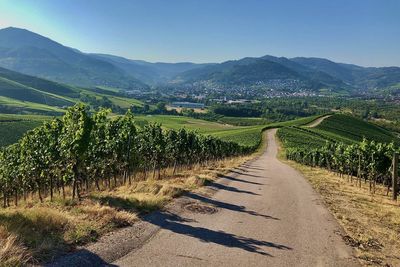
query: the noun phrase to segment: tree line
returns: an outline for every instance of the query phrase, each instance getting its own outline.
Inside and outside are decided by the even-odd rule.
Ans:
[[[245,147],[233,142],[227,142],[211,136],[205,136],[184,129],[176,130],[163,130],[160,124],[150,124],[141,128],[135,125],[133,114],[129,111],[124,115],[113,118],[108,117],[110,110],[104,109],[92,114],[87,111],[87,107],[81,103],[69,108],[63,118],[56,118],[26,133],[20,141],[0,150],[0,187],[3,197],[3,207],[9,206],[13,200],[16,206],[21,198],[26,199],[29,194],[38,196],[40,202],[48,195],[52,201],[55,193],[66,196],[65,187],[72,188],[72,199],[80,198],[82,194],[94,190],[100,190],[101,186],[110,188],[119,184],[130,184],[139,172],[146,177],[160,178],[160,170],[170,167],[174,173],[180,168],[201,164],[251,152],[255,148]]]

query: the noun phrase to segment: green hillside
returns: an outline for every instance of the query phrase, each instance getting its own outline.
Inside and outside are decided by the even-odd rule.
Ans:
[[[146,89],[149,87],[142,82],[139,81],[120,68],[110,63],[91,56],[74,49],[62,45],[45,37],[27,30],[9,27],[0,30],[0,66],[19,72],[64,83],[90,87],[94,86],[105,85],[129,89]]]
[[[278,136],[284,144],[285,147],[290,147],[317,148],[323,146],[327,141],[338,142],[349,144],[361,142],[365,138],[368,140],[386,143],[394,142],[395,143],[400,144],[400,140],[395,135],[388,131],[375,125],[354,117],[348,115],[336,114],[327,118],[314,128],[294,126],[290,127],[285,127],[278,130]]]
[[[24,115],[4,114],[0,114],[0,147],[15,143],[21,138],[23,134],[32,129],[41,125],[43,121],[51,119],[51,117],[47,116]]]
[[[71,106],[78,102],[83,102],[94,108],[107,104],[107,107],[113,106],[117,109],[121,110],[125,110],[132,106],[142,106],[143,103],[135,99],[126,97],[117,89],[105,87],[98,87],[85,89],[77,87],[66,85],[51,81],[23,74],[2,68],[0,68],[0,113],[29,113],[55,115],[61,115],[64,111],[66,107]]]
[[[41,90],[26,86],[18,82],[14,81],[1,77],[0,78],[0,95],[4,97],[12,98],[16,100],[32,102],[40,104],[43,104],[51,106],[69,106],[73,104],[73,102],[66,98],[50,93]]]
[[[360,119],[346,115],[340,114],[336,114],[326,119],[320,124],[315,128],[311,129],[312,130],[321,132],[329,136],[334,139],[344,139],[349,141],[347,142],[358,142],[365,138],[369,140],[374,140],[379,142],[388,143],[398,140],[394,134],[384,129],[370,123],[364,121]]]
[[[0,76],[5,79],[13,81],[18,81],[19,84],[29,87],[34,88],[39,88],[45,92],[67,97],[79,97],[79,92],[73,87],[43,79],[32,76],[26,75],[13,71],[4,68],[0,68]]]

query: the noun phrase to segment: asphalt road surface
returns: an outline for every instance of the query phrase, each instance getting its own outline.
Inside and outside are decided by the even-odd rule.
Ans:
[[[185,197],[183,208],[179,212],[169,211],[160,211],[145,219],[147,224],[158,229],[139,246],[124,256],[111,263],[118,266],[291,266],[361,266],[354,257],[352,249],[345,244],[341,236],[341,229],[334,218],[324,206],[319,196],[300,173],[277,159],[277,145],[275,141],[275,130],[268,131],[268,147],[260,157],[234,170],[232,174],[225,177],[208,186],[216,190],[212,195],[192,193]]]

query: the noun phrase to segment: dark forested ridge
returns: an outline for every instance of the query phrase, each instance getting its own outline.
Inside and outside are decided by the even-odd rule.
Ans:
[[[225,62],[217,65],[207,66],[203,68],[191,70],[179,75],[177,80],[187,83],[203,83],[204,87],[210,85],[222,87],[243,86],[248,86],[256,88],[262,85],[267,88],[287,91],[294,90],[296,91],[307,90],[319,92],[323,89],[328,89],[332,92],[341,93],[353,93],[360,92],[364,93],[370,90],[394,86],[398,86],[400,82],[400,67],[372,68],[367,68],[354,65],[338,63],[320,58],[294,58],[290,59],[282,57],[265,56],[260,58],[246,58],[239,60]]]

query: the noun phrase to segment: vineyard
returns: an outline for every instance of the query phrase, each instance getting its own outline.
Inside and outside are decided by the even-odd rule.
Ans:
[[[3,206],[8,206],[13,202],[17,206],[20,199],[35,194],[41,202],[46,196],[53,200],[53,194],[57,192],[65,198],[65,186],[73,189],[70,197],[79,199],[81,195],[102,187],[110,188],[123,184],[129,184],[136,179],[136,173],[143,173],[145,177],[160,178],[161,170],[168,167],[175,171],[181,168],[223,159],[229,157],[246,154],[254,150],[255,146],[244,146],[234,142],[222,140],[208,135],[204,136],[182,128],[178,130],[168,129],[162,129],[160,124],[147,124],[142,127],[138,127],[131,113],[110,119],[107,115],[109,110],[102,110],[92,115],[87,112],[84,104],[77,104],[69,109],[63,117],[47,121],[41,126],[30,131],[17,143],[3,149],[0,154],[0,189],[3,195]]]
[[[50,118],[45,116],[21,115],[0,115],[0,147],[6,146],[10,144],[16,143],[26,132],[32,129],[41,125],[43,121]]]
[[[394,134],[384,129],[366,122],[360,119],[355,118],[350,116],[340,114],[336,114],[321,122],[315,129],[320,132],[322,131],[324,133],[335,139],[335,138],[348,140],[348,142],[360,142],[365,138],[369,140],[373,140],[378,142],[387,143],[394,142],[400,145],[399,141]]]
[[[399,140],[392,134],[380,128],[349,116],[341,115],[337,114],[325,119],[321,124],[314,128],[298,127],[287,127],[279,129],[277,133],[285,148],[286,157],[299,163],[314,167],[322,167],[339,174],[341,176],[346,175],[352,179],[353,176],[357,177],[360,185],[362,180],[369,181],[371,191],[374,192],[377,182],[387,186],[389,191],[391,184],[393,155],[400,152],[399,145]]]
[[[86,193],[94,188],[99,190],[101,186],[110,188],[119,184],[131,183],[137,173],[143,173],[147,177],[159,177],[162,169],[173,168],[174,172],[179,168],[248,153],[257,149],[260,145],[262,130],[266,128],[303,125],[315,120],[317,116],[272,124],[265,126],[261,125],[245,127],[227,125],[179,116],[168,116],[164,115],[135,117],[129,112],[124,116],[111,116],[107,111],[103,110],[92,115],[81,105],[75,105],[63,117],[52,119],[47,116],[19,115],[1,115],[0,120],[4,131],[1,145],[15,144],[2,148],[0,155],[0,189],[3,195],[3,206],[9,206],[12,198],[16,205],[21,197],[25,199],[29,194],[36,194],[41,201],[49,195],[52,200],[54,191],[65,196],[65,187],[73,187],[72,198],[79,198],[81,193]],[[29,131],[19,141],[15,143],[28,129]]]
[[[209,134],[227,141],[233,141],[245,146],[257,146],[261,138],[261,132],[264,127],[281,127],[295,125],[303,125],[315,120],[318,116],[307,117],[294,120],[269,124],[267,126],[263,125],[258,125],[243,127],[196,119],[183,116],[159,115],[154,115],[142,116],[135,116],[135,125],[140,128],[153,123],[160,123],[164,129],[171,129],[178,130],[183,127],[189,130],[194,130],[202,134]],[[6,114],[0,114],[0,147],[10,145],[16,142],[28,131],[38,126],[47,120],[51,120],[52,116],[36,115]],[[236,120],[241,121],[242,118],[235,118]]]
[[[228,131],[242,129],[246,130],[246,127],[239,127],[227,125],[190,118],[182,116],[158,115],[154,115],[150,116],[135,116],[135,125],[140,128],[141,128],[152,123],[158,123],[162,124],[162,127],[166,129],[172,129],[177,130],[184,127],[189,130],[194,130],[202,134],[209,134],[213,135],[223,131]],[[38,115],[5,114],[0,114],[0,147],[10,145],[16,142],[28,131],[40,125],[45,121],[53,118],[52,116]]]

